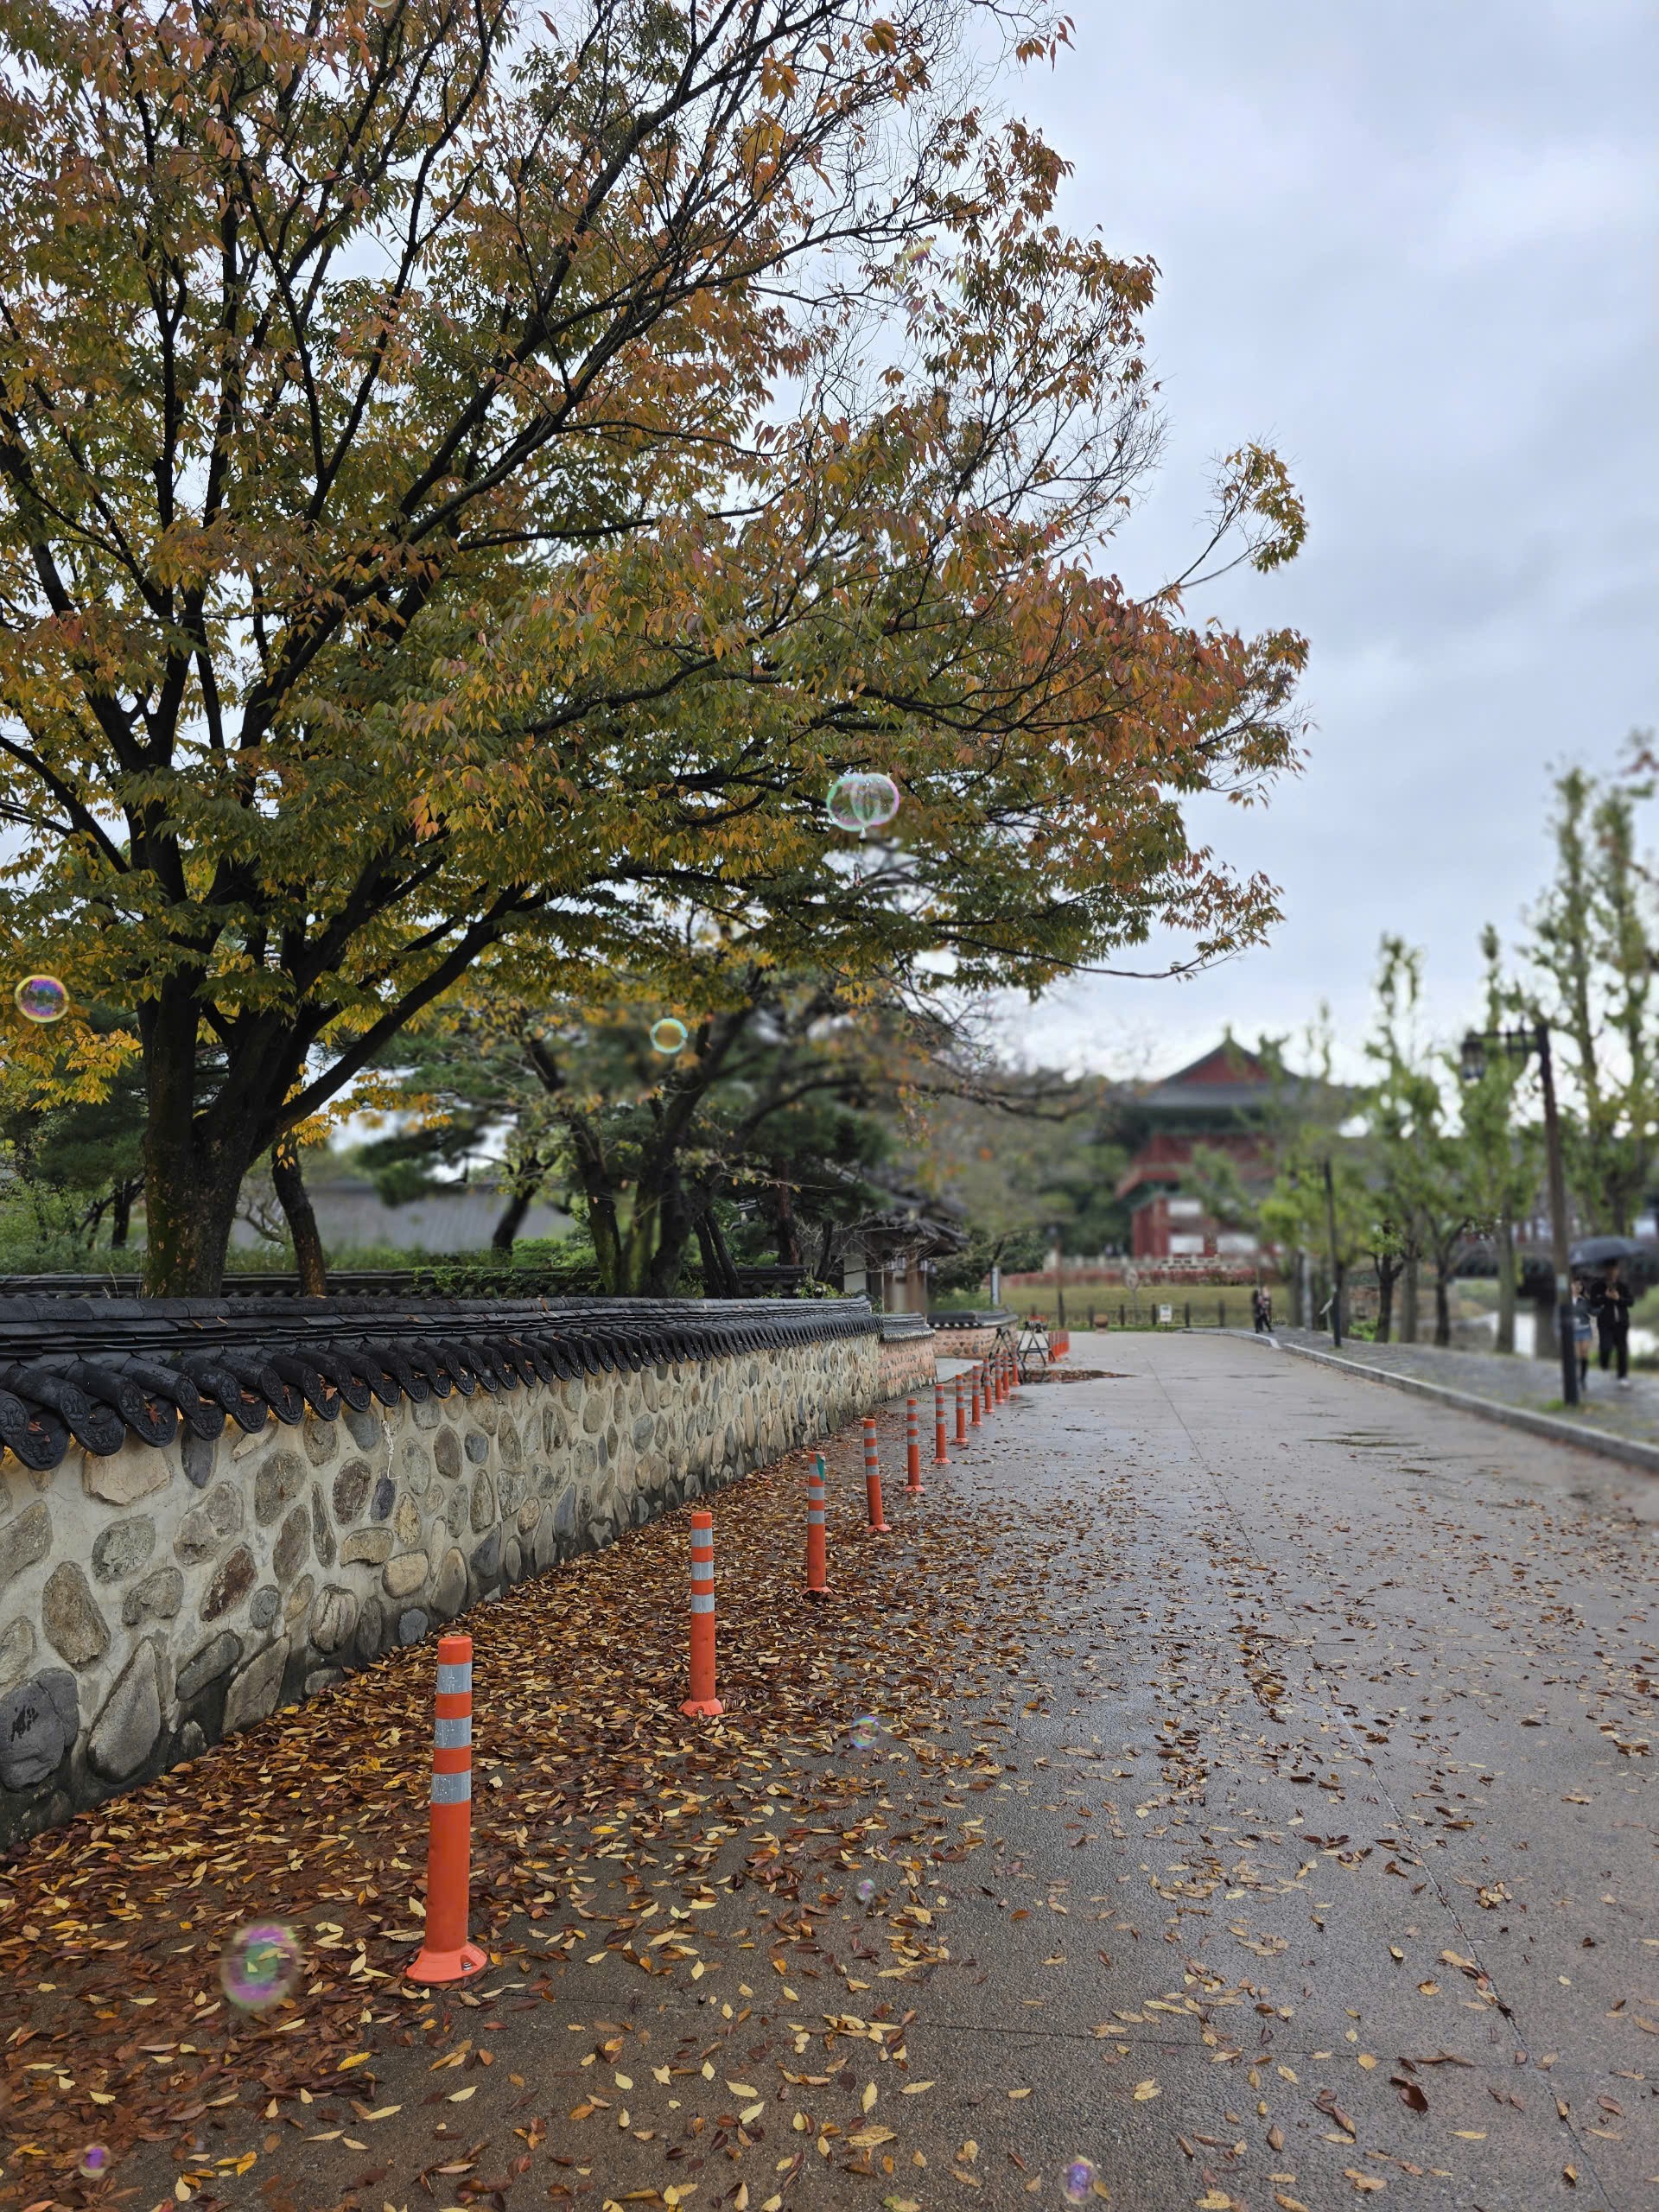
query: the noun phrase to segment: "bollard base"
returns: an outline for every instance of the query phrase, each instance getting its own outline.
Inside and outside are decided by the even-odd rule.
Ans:
[[[823,1586],[809,1587],[804,1591],[803,1595],[808,1601],[823,1601],[828,1599],[831,1593],[828,1584]]]
[[[919,1500],[925,1497],[925,1486],[919,1480],[906,1484],[905,1494],[907,1498]]]
[[[689,1699],[682,1702],[679,1709],[683,1714],[690,1717],[716,1717],[723,1714],[726,1709],[722,1702],[716,1698],[706,1700]]]
[[[869,1523],[865,1531],[866,1535],[884,1536],[893,1533],[892,1525],[882,1522]]]
[[[486,1969],[489,1962],[487,1955],[482,1948],[469,1942],[454,1950],[439,1951],[424,1947],[404,1970],[406,1980],[429,1984],[444,1984],[467,1980]]]

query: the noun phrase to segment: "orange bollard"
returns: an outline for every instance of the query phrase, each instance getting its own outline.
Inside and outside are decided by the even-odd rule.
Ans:
[[[404,1972],[410,1980],[434,1985],[467,1980],[488,1966],[487,1953],[468,1940],[470,1850],[472,1639],[463,1634],[440,1638],[429,1810],[428,1877],[424,1936],[421,1949]]]
[[[982,1397],[979,1370],[976,1367],[969,1376],[970,1403],[970,1426],[982,1426]]]
[[[921,1474],[919,1427],[918,1402],[913,1396],[906,1399],[906,1491],[908,1496],[919,1497],[925,1493]]]
[[[994,1408],[995,1402],[993,1391],[991,1363],[988,1359],[982,1365],[981,1376],[981,1388],[985,1414],[988,1416]]]
[[[935,1451],[933,1465],[945,1465],[950,1464],[947,1452],[947,1428],[944,1384],[936,1379],[935,1389]]]
[[[1021,1387],[1021,1375],[1019,1357],[1017,1352],[1011,1351],[1009,1356],[1009,1379],[1011,1394]]]
[[[884,1535],[893,1532],[885,1520],[884,1513],[875,1418],[866,1415],[863,1421],[868,1534]]]
[[[959,1371],[955,1379],[955,1408],[956,1425],[955,1440],[959,1448],[968,1442],[966,1411],[963,1374]]]
[[[805,1594],[809,1599],[823,1599],[828,1597],[825,1468],[823,1455],[818,1453],[807,1477],[807,1580]]]
[[[995,1374],[995,1393],[998,1404],[1007,1402],[1008,1395],[1007,1355],[1005,1350],[999,1350]]]
[[[693,1512],[690,1518],[690,1694],[679,1708],[687,1716],[719,1716],[725,1709],[715,1694],[715,1636],[712,1513],[704,1510]]]

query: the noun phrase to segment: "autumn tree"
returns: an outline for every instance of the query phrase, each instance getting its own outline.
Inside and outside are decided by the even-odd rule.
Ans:
[[[1199,960],[1261,936],[1275,911],[1270,886],[1234,878],[1185,835],[1191,795],[1254,798],[1295,757],[1298,639],[1188,625],[1181,602],[1208,563],[1137,601],[1097,559],[1153,461],[1156,427],[1138,339],[1154,271],[1055,223],[1063,162],[1028,127],[990,124],[966,75],[985,26],[1005,30],[1014,58],[1052,51],[1065,27],[1044,5],[864,0],[560,0],[530,16],[505,0],[18,0],[0,89],[0,812],[13,841],[0,923],[7,971],[43,968],[134,1016],[120,1039],[9,1027],[7,1047],[66,1094],[95,1096],[126,1052],[142,1061],[149,1288],[215,1290],[244,1172],[334,1100],[487,954],[512,988],[579,997],[599,971],[647,972],[689,899],[746,934],[755,958],[844,974],[944,951],[964,984],[1040,984],[1173,926]],[[1211,546],[1268,568],[1296,550],[1302,518],[1278,461],[1246,445],[1224,473]],[[835,773],[890,769],[906,787],[901,842],[855,882],[822,800]],[[873,949],[867,915],[880,899],[893,924]]]
[[[785,975],[736,961],[694,963],[713,1002],[670,1016],[625,996],[585,1006],[544,1007],[476,987],[450,1007],[442,1032],[380,1089],[381,1102],[412,1116],[408,1128],[370,1150],[367,1160],[403,1167],[423,1153],[452,1161],[488,1133],[503,1146],[505,1183],[514,1199],[551,1181],[591,1236],[603,1288],[619,1294],[673,1293],[694,1249],[710,1294],[732,1294],[736,1281],[728,1233],[734,1205],[753,1216],[779,1262],[824,1269],[828,1231],[869,1206],[864,1169],[887,1148],[873,1109],[892,1101],[902,1062],[926,1047],[907,1034],[903,1008],[849,999],[824,977]],[[678,1024],[672,1052],[653,1044],[654,1014]]]

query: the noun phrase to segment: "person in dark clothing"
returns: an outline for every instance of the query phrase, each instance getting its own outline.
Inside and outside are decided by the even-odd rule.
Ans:
[[[1580,1393],[1586,1388],[1593,1323],[1589,1286],[1582,1277],[1573,1277],[1571,1311],[1574,1349],[1577,1358]]]
[[[1629,1387],[1629,1332],[1632,1300],[1629,1287],[1622,1280],[1618,1261],[1608,1262],[1593,1306],[1599,1339],[1599,1366],[1604,1373],[1615,1360],[1619,1384]]]

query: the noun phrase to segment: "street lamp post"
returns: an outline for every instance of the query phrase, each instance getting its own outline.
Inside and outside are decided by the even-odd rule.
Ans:
[[[1470,1033],[1463,1041],[1459,1069],[1465,1083],[1478,1082],[1484,1074],[1489,1048],[1521,1062],[1536,1053],[1541,1091],[1552,1224],[1552,1257],[1554,1279],[1554,1323],[1561,1365],[1564,1402],[1570,1407],[1580,1404],[1578,1365],[1572,1325],[1568,1215],[1563,1159],[1548,1026],[1541,1019],[1528,1028],[1485,1033]]]

